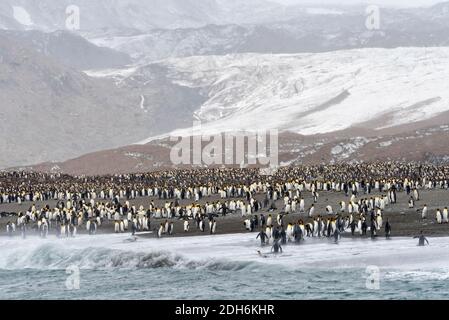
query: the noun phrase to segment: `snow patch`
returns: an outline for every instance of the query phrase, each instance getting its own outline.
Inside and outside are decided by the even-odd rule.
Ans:
[[[25,26],[30,26],[34,25],[34,24],[29,13],[22,7],[20,6],[13,6],[13,16],[16,21]]]
[[[393,144],[393,141],[387,141],[379,143],[379,146],[382,148],[390,146]]]
[[[342,15],[343,13],[344,12],[335,9],[321,8],[307,8],[306,11],[308,14],[315,15]]]
[[[449,62],[449,48],[414,48],[378,49],[369,48],[313,54],[232,54],[220,56],[201,56],[168,59],[153,64],[169,70],[167,77],[174,84],[201,90],[208,99],[200,105],[194,115],[202,122],[202,133],[213,134],[240,130],[250,127],[256,130],[289,130],[306,136],[343,130],[367,121],[381,119],[385,114],[396,113],[391,121],[378,121],[382,128],[429,119],[449,109],[449,83],[446,78]],[[173,136],[187,136],[191,134],[191,127],[163,134],[162,137]],[[144,144],[155,139],[151,138],[140,143]],[[435,62],[429,67],[428,60]]]

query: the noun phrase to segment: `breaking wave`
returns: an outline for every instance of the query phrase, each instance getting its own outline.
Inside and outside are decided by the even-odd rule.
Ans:
[[[45,244],[31,250],[25,251],[20,250],[4,255],[0,258],[0,269],[12,270],[19,269],[47,269],[52,270],[65,269],[74,265],[81,269],[142,269],[165,268],[192,269],[205,269],[215,271],[234,271],[243,270],[255,265],[255,263],[251,262],[228,261],[215,259],[209,259],[206,261],[197,261],[186,259],[185,257],[168,252],[161,251],[147,252],[138,252],[104,248],[92,247],[81,249],[65,248],[50,244]]]

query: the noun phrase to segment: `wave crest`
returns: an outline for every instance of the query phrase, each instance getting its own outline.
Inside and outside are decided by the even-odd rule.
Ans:
[[[229,261],[210,259],[203,261],[190,260],[180,255],[162,251],[144,252],[127,251],[114,249],[92,247],[81,249],[66,248],[50,244],[46,244],[29,251],[19,250],[8,255],[2,257],[0,263],[0,268],[7,269],[51,269],[55,270],[68,268],[70,266],[76,266],[81,269],[91,270],[104,269],[142,269],[165,268],[192,269],[205,269],[215,271],[233,271],[244,270],[254,264],[250,262]]]

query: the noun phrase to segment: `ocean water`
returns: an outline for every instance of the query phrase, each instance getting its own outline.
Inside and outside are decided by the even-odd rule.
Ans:
[[[430,238],[431,246],[418,248],[416,239],[402,238],[390,240],[360,240],[344,239],[337,245],[326,239],[308,239],[305,244],[285,246],[283,254],[277,256],[269,254],[270,247],[260,248],[254,234],[156,239],[139,238],[137,242],[128,242],[129,235],[116,235],[82,236],[74,239],[38,238],[16,239],[0,238],[0,299],[192,299],[196,300],[221,299],[440,299],[449,299],[449,238]],[[256,250],[261,250],[266,257],[260,257]]]

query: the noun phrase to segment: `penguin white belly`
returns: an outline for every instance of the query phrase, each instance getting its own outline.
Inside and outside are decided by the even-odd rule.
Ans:
[[[377,219],[377,229],[380,230],[382,228],[383,222],[382,218],[379,216]]]

